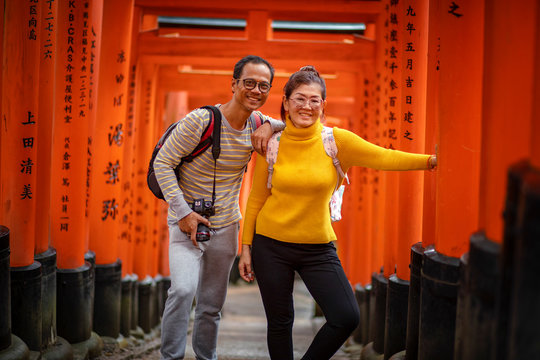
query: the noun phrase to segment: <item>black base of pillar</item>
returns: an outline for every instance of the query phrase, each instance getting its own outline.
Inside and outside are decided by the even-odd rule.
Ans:
[[[480,358],[495,359],[494,347],[495,343],[496,315],[495,305],[499,287],[500,276],[500,245],[488,240],[483,233],[478,233],[471,236],[469,253],[462,255],[460,266],[460,285],[458,297],[456,324],[455,354],[454,359],[475,360]]]
[[[64,339],[60,337],[56,337],[56,342],[50,346],[42,352],[42,359],[51,360],[70,360],[74,359],[74,352],[72,346]]]
[[[39,262],[35,261],[31,265],[22,267],[11,267],[11,305],[12,333],[18,336],[25,342],[30,350],[35,351],[42,351],[42,312],[41,308],[42,294],[42,287],[41,283],[42,275],[42,267]]]
[[[507,359],[531,359],[540,357],[540,343],[538,333],[538,326],[540,319],[540,288],[537,284],[540,271],[540,172],[539,168],[532,168],[524,176],[518,206],[517,226],[518,232],[515,237],[513,271],[511,282],[511,287],[509,309]]]
[[[56,343],[56,296],[57,292],[56,263],[56,250],[53,248],[49,248],[48,250],[40,254],[35,255],[34,259],[42,264],[42,346],[45,348],[52,346]]]
[[[132,308],[131,321],[131,329],[132,331],[137,330],[139,322],[139,284],[138,277],[135,273],[131,275],[132,285],[132,305],[131,310]]]
[[[411,248],[410,282],[409,286],[408,305],[407,333],[406,346],[406,360],[417,360],[418,356],[419,319],[420,315],[421,276],[422,261],[424,250],[421,243],[416,243]]]
[[[130,275],[126,275],[122,280],[121,285],[121,303],[120,326],[120,332],[124,337],[129,337],[131,328],[132,316],[132,305],[133,307],[132,299],[133,285],[133,281]]]
[[[83,266],[75,269],[57,269],[57,329],[58,335],[62,337],[72,344],[83,342],[90,338],[92,330],[94,283],[93,272],[90,263],[86,262]]]
[[[367,344],[369,325],[369,290],[368,290],[360,284],[355,285],[355,296],[360,312],[360,322],[358,326],[355,330],[352,335],[354,341],[359,344]]]
[[[122,272],[120,259],[116,262],[111,264],[96,265],[95,270],[95,289],[93,326],[93,330],[101,336],[106,336],[114,338],[118,337],[120,333],[120,315],[122,288],[122,282],[121,278]]]
[[[424,251],[422,271],[422,281],[419,338],[418,359],[423,360],[453,360],[454,349],[457,295],[459,284],[459,259],[443,255],[434,250],[434,246],[429,246]]]
[[[372,331],[374,335],[373,345],[373,349],[376,353],[383,354],[384,350],[385,325],[386,311],[386,300],[388,280],[384,276],[383,274],[372,274],[372,280],[373,294],[370,301],[374,301],[375,304],[373,320],[370,325],[370,331]]]
[[[139,282],[139,325],[145,333],[150,333],[154,325],[154,319],[156,308],[156,302],[155,298],[156,294],[156,287],[155,282],[152,278],[148,278],[142,282]]]
[[[30,351],[24,341],[15,335],[10,335],[10,346],[0,351],[0,359],[5,360],[28,360],[30,357]]]
[[[0,225],[0,351],[7,349],[11,346],[11,298],[10,265],[10,235],[9,230],[7,227]]]
[[[396,274],[392,274],[388,280],[387,292],[386,311],[385,336],[384,345],[384,359],[387,360],[393,355],[405,349],[406,345],[407,318],[408,302],[409,282],[398,278]]]

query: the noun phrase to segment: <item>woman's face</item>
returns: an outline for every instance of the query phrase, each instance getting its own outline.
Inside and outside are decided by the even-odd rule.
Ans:
[[[292,123],[295,127],[300,128],[308,127],[315,123],[317,119],[321,116],[326,105],[326,101],[322,99],[320,86],[316,83],[312,83],[310,84],[302,84],[293,91],[288,99],[284,97],[284,108],[288,113]]]

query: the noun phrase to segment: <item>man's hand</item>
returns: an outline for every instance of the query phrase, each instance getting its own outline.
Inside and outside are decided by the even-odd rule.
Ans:
[[[260,154],[264,156],[266,154],[267,144],[270,138],[273,134],[272,128],[269,122],[267,122],[262,125],[254,132],[252,134],[251,139],[252,145],[256,151]]]
[[[193,211],[183,218],[178,222],[179,227],[182,232],[190,234],[191,239],[194,246],[198,248],[198,244],[196,240],[196,236],[197,228],[199,223],[203,223],[209,227],[211,226],[209,220],[205,218],[197,213]]]
[[[243,245],[241,254],[239,260],[239,271],[241,278],[247,282],[252,282],[254,279],[254,274],[252,270],[251,263],[251,251],[249,245]]]

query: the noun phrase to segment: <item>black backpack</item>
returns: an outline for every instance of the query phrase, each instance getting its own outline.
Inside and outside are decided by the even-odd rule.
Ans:
[[[175,169],[176,178],[179,179],[180,166],[185,162],[191,162],[195,158],[200,155],[213,144],[213,139],[216,139],[216,143],[213,147],[213,155],[216,160],[219,156],[220,150],[220,140],[221,114],[218,108],[214,106],[204,106],[200,108],[204,108],[210,110],[211,119],[207,126],[203,131],[200,142],[190,154],[182,158],[180,163]],[[177,121],[168,127],[155,146],[150,160],[147,175],[147,184],[152,193],[159,199],[164,199],[164,196],[158,183],[155,175],[153,163],[159,151],[162,147],[166,140],[175,129],[179,122]]]
[[[207,126],[203,131],[200,142],[190,154],[182,158],[181,161],[174,171],[178,180],[180,176],[180,166],[184,163],[193,161],[195,158],[203,153],[213,144],[212,151],[214,160],[217,161],[220,153],[221,112],[217,107],[208,105],[201,107],[210,111],[211,118]],[[176,127],[179,122],[175,122],[169,126],[154,148],[149,164],[147,176],[147,184],[152,193],[159,199],[164,199],[164,196],[158,183],[155,174],[153,165],[155,158],[162,147],[166,140]],[[260,117],[256,113],[252,113],[255,117],[256,125],[257,129],[261,124],[262,122]]]

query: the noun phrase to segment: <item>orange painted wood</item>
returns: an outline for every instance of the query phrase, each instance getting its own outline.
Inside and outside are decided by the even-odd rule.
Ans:
[[[537,66],[535,69],[534,86],[534,102],[533,115],[531,121],[531,163],[536,169],[540,169],[540,140],[539,136],[540,132],[540,71]],[[537,3],[536,15],[537,13],[536,22],[536,40],[535,63],[536,65],[540,60],[540,36],[537,35],[540,34],[540,16],[538,15],[540,12],[540,7]]]
[[[139,54],[145,54],[180,57],[206,53],[209,57],[227,57],[234,58],[243,53],[256,53],[260,56],[270,59],[296,59],[301,60],[308,59],[312,62],[323,60],[345,61],[353,59],[369,59],[373,57],[374,45],[371,40],[360,40],[351,44],[347,43],[328,42],[324,45],[327,51],[321,51],[321,44],[316,42],[275,40],[274,41],[212,38],[206,40],[187,38],[171,38],[157,37],[153,31],[139,35]]]
[[[437,217],[435,246],[438,252],[448,256],[459,257],[468,250],[469,238],[472,233],[478,230],[480,159],[481,148],[483,48],[484,7],[482,2],[464,2],[447,4],[441,1],[439,17],[441,44],[440,50],[439,125],[438,133],[439,154],[437,186]]]
[[[4,0],[0,0],[0,45],[1,43],[0,50],[0,58],[3,62],[3,60],[4,22],[4,18],[5,2]],[[3,190],[2,173],[3,169],[0,163],[0,224],[4,224],[4,217],[3,210],[4,206],[3,195],[4,191]],[[3,72],[0,72],[0,89],[0,114],[2,111],[2,105],[3,83],[2,81],[3,77]],[[3,131],[0,131],[0,144],[2,143],[2,137]],[[2,158],[2,146],[0,145],[0,161]]]
[[[538,8],[538,2],[533,0],[510,3],[498,0],[486,2],[486,12],[485,34],[483,98],[482,116],[484,120],[482,127],[482,153],[480,197],[480,211],[479,228],[485,229],[486,237],[501,244],[503,236],[503,213],[506,196],[506,188],[507,170],[510,165],[528,156],[532,139],[522,134],[531,134],[531,120],[533,105],[533,95],[530,90],[534,85],[534,71],[539,62],[535,61],[535,37],[539,36],[536,29],[537,13],[533,9]],[[498,26],[503,19],[509,28],[505,32]]]
[[[249,11],[247,19],[246,30],[247,39],[252,40],[267,40],[272,39],[272,21],[269,16],[269,13],[266,11],[252,10],[254,11]]]
[[[54,75],[56,54],[57,6],[57,2],[40,2],[40,8],[41,23],[42,33],[40,39],[40,58],[39,101],[38,146],[37,158],[40,165],[37,169],[37,177],[39,180],[37,184],[36,203],[36,234],[35,253],[39,254],[44,252],[49,248],[50,236],[51,176],[51,157],[54,105]]]
[[[358,1],[336,0],[329,2],[316,2],[305,0],[275,0],[273,1],[260,2],[256,4],[257,10],[270,11],[275,19],[301,21],[305,20],[316,21],[360,22],[364,21],[369,22],[375,20],[377,14],[382,11],[381,1]],[[234,18],[241,18],[247,16],[248,11],[254,7],[253,1],[247,0],[236,0],[227,2],[216,0],[207,0],[203,2],[194,2],[183,0],[137,0],[135,4],[142,7],[144,12],[159,15]]]
[[[72,269],[82,266],[84,262],[86,227],[85,213],[86,185],[88,121],[87,116],[89,110],[88,97],[88,78],[90,71],[89,45],[84,46],[84,37],[88,45],[89,25],[84,17],[85,8],[81,2],[58,1],[57,33],[57,61],[54,127],[52,152],[51,207],[51,227],[52,245],[57,251],[57,267],[63,269]]]
[[[400,132],[401,126],[400,117],[402,103],[400,102],[402,91],[400,84],[403,68],[400,50],[402,42],[399,25],[400,11],[401,5],[390,1],[388,18],[389,24],[387,65],[388,69],[388,112],[386,134],[386,147],[393,149],[400,149]],[[399,196],[399,173],[390,171],[386,173],[386,186],[385,190],[386,194],[384,253],[384,276],[388,277],[395,272],[398,236]]]
[[[94,143],[94,137],[97,114],[97,99],[100,68],[102,28],[103,18],[103,0],[91,0],[88,10],[89,14],[88,20],[92,30],[89,35],[89,39],[92,45],[90,48],[90,66],[91,70],[88,77],[88,126],[86,183],[87,187],[86,192],[85,214],[86,218],[86,233],[84,247],[86,253],[90,251],[89,240],[90,228],[90,199],[92,191],[91,184],[92,180]]]
[[[37,140],[39,119],[38,108],[38,93],[40,46],[41,27],[39,5],[31,1],[6,1],[4,11],[4,28],[9,30],[4,33],[3,46],[1,126],[1,172],[2,194],[2,224],[10,228],[10,266],[15,267],[33,264],[35,241],[35,217],[37,186],[36,170],[39,166],[37,154]]]
[[[404,0],[401,5],[401,19],[400,34],[402,42],[400,47],[402,63],[402,72],[399,85],[402,89],[401,102],[401,112],[398,118],[401,124],[400,137],[400,150],[415,153],[425,153],[425,147],[427,59],[428,29],[428,0]],[[398,222],[399,234],[397,246],[397,262],[396,273],[398,278],[409,281],[410,276],[410,253],[412,245],[422,240],[422,230],[424,175],[421,171],[409,171],[400,173],[399,192],[399,211]]]
[[[429,25],[428,39],[426,101],[426,152],[434,152],[437,144],[438,108],[438,102],[440,58],[439,54],[440,48],[440,38],[438,18],[440,3],[436,2],[430,2],[429,6],[428,27]],[[423,206],[422,245],[424,248],[435,243],[436,231],[436,207],[437,171],[432,172],[426,171],[424,174],[424,197]]]
[[[157,141],[154,129],[156,125],[152,122],[155,109],[156,83],[157,67],[153,64],[139,63],[137,67],[137,73],[136,106],[135,123],[136,129],[135,172],[135,180],[134,227],[133,239],[134,245],[133,271],[141,280],[151,275],[152,237],[154,222],[151,216],[154,212],[155,196],[147,189],[146,178],[148,165],[153,148]]]
[[[118,258],[119,223],[122,216],[120,211],[121,171],[124,165],[123,160],[123,146],[125,139],[124,129],[128,95],[128,82],[130,58],[133,0],[120,0],[116,1],[105,1],[103,5],[102,36],[100,60],[101,64],[99,76],[97,119],[93,139],[93,168],[91,182],[89,248],[96,253],[96,264],[110,264],[116,262]]]
[[[388,81],[389,73],[386,65],[389,60],[389,53],[387,50],[389,46],[389,20],[389,1],[385,0],[383,4],[387,10],[379,15],[376,24],[376,47],[374,67],[375,67],[375,115],[371,135],[374,143],[379,146],[386,146],[386,130],[388,118],[389,105],[388,100]],[[384,190],[386,187],[386,172],[377,170],[373,170],[373,183],[372,204],[373,224],[370,257],[370,274],[379,272],[383,264],[385,225],[386,192]],[[370,282],[371,278],[367,280]]]

